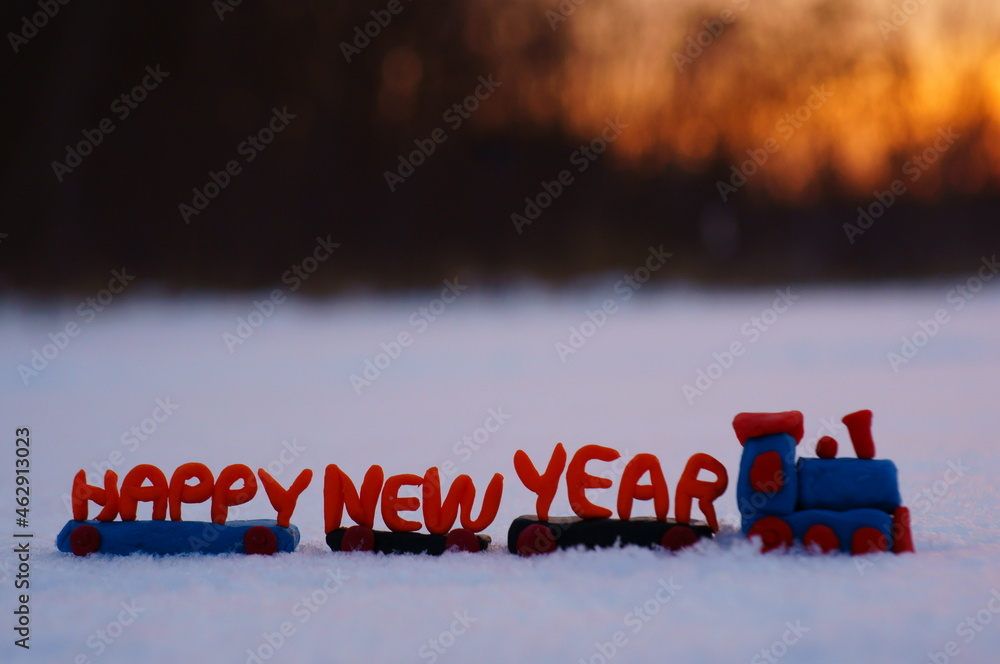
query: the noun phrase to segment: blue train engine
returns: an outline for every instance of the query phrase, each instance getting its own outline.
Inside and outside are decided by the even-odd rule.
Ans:
[[[838,550],[856,555],[879,551],[913,552],[908,509],[902,505],[895,466],[891,460],[876,459],[871,430],[872,412],[864,409],[844,417],[857,458],[837,458],[837,442],[828,436],[819,439],[816,450],[818,458],[796,458],[796,448],[803,435],[803,417],[800,411],[777,413],[740,413],[732,423],[743,448],[737,486],[737,500],[742,519],[742,531],[749,537],[760,537],[763,552],[788,547],[795,542],[823,552]]]

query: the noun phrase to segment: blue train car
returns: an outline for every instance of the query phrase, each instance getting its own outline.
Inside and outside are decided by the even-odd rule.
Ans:
[[[294,551],[300,539],[299,529],[292,523],[287,528],[277,525],[275,520],[238,520],[219,525],[211,522],[154,520],[142,521],[84,521],[70,520],[57,536],[56,542],[58,550],[80,556],[96,553],[119,555],[142,553],[165,555],[188,553],[218,554],[223,553],[269,554]]]
[[[817,443],[817,459],[796,458],[796,448],[803,435],[803,417],[799,411],[776,413],[742,413],[734,419],[733,426],[743,447],[737,484],[737,500],[742,519],[742,531],[749,537],[760,537],[764,551],[791,546],[795,542],[826,552],[836,550],[857,554],[890,550],[897,553],[913,551],[908,509],[902,505],[895,466],[890,460],[876,460],[871,433],[871,411],[864,410],[844,416],[857,458],[836,458],[837,442],[826,436]]]

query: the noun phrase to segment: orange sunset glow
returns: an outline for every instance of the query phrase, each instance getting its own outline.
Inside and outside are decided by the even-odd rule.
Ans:
[[[1000,5],[987,1],[936,2],[873,0],[868,2],[728,0],[630,0],[551,3],[534,0],[492,0],[471,16],[465,33],[468,46],[493,64],[499,80],[518,80],[517,93],[493,119],[498,122],[520,119],[562,128],[583,140],[597,136],[606,118],[618,116],[630,126],[612,148],[621,164],[642,170],[674,165],[692,173],[702,173],[713,159],[737,164],[772,138],[778,146],[768,164],[748,189],[762,188],[779,199],[798,200],[821,188],[862,195],[898,174],[908,160],[934,145],[940,130],[963,138],[913,188],[917,195],[932,196],[943,183],[956,192],[974,193],[995,182],[1000,174]]]

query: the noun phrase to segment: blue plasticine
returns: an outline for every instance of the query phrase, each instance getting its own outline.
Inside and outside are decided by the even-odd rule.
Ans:
[[[891,513],[903,503],[898,489],[897,470],[892,461],[849,458],[833,459],[808,459],[798,460],[798,510],[836,510],[841,511],[862,508],[873,508]]]
[[[220,525],[209,522],[153,520],[145,521],[111,521],[105,522],[94,520],[81,521],[71,520],[63,528],[56,538],[57,549],[64,552],[72,552],[70,545],[70,535],[75,528],[84,524],[96,527],[102,537],[99,552],[115,555],[126,555],[134,553],[146,553],[166,555],[188,553],[218,554],[223,553],[244,553],[244,534],[253,526],[265,526],[275,533],[279,552],[293,552],[301,537],[298,529],[293,523],[287,528],[278,526],[275,520],[239,520]]]
[[[777,515],[793,513],[798,501],[798,483],[795,465],[795,439],[789,434],[780,433],[757,437],[746,440],[741,458],[736,492],[737,504],[743,518],[744,534],[748,530],[747,519],[758,515],[767,514]],[[769,451],[777,451],[782,458],[782,469],[784,476],[784,483],[780,491],[774,494],[756,492],[750,486],[749,474],[754,460],[760,455]]]
[[[892,550],[893,541],[892,534],[892,515],[878,509],[863,508],[844,511],[816,510],[803,510],[788,514],[775,515],[761,514],[754,515],[750,520],[744,519],[745,533],[755,521],[766,516],[777,516],[785,521],[791,528],[796,542],[800,543],[809,527],[816,524],[829,526],[838,537],[841,551],[850,553],[853,534],[859,527],[874,527],[886,537],[888,544],[888,551]]]

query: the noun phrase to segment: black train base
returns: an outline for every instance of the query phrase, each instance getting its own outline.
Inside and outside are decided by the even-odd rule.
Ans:
[[[584,519],[573,517],[553,517],[546,521],[541,521],[529,514],[515,518],[508,531],[508,551],[525,556],[548,553],[558,549],[566,549],[581,546],[588,548],[603,548],[621,545],[634,545],[651,548],[663,548],[673,551],[692,545],[702,538],[711,538],[714,532],[706,523],[698,522],[683,524],[671,519],[660,521],[651,517],[641,517],[624,520],[610,518]]]

